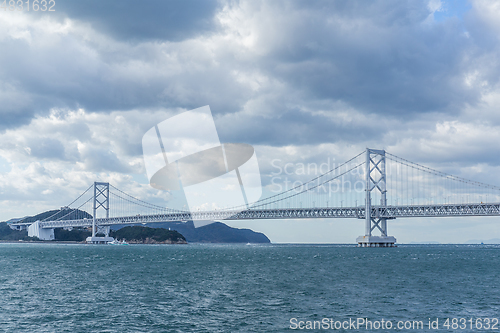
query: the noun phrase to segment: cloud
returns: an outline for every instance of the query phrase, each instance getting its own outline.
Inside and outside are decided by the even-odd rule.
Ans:
[[[402,157],[469,178],[500,184],[498,151],[500,78],[499,7],[491,1],[476,1],[458,10],[453,2],[445,1],[272,1],[243,1],[209,2],[102,2],[94,1],[57,3],[57,13],[0,12],[0,90],[0,155],[2,163],[2,209],[13,205],[7,200],[39,200],[32,210],[56,205],[77,194],[95,180],[109,181],[132,194],[159,202],[166,200],[165,193],[149,191],[144,173],[141,144],[142,135],[151,127],[177,113],[206,105],[211,107],[221,142],[254,144],[266,186],[273,170],[271,161],[324,163],[329,158],[340,162],[369,147],[386,149]]]
[[[0,77],[5,82],[17,82],[14,91],[28,97],[24,105],[4,104],[5,112],[18,111],[20,125],[35,114],[46,112],[54,107],[83,108],[90,111],[107,112],[140,108],[175,107],[190,109],[209,104],[216,114],[238,113],[244,110],[258,121],[263,109],[275,117],[283,113],[296,118],[295,125],[304,125],[300,110],[342,103],[349,109],[362,113],[409,119],[431,112],[440,112],[454,116],[465,104],[474,105],[479,101],[486,81],[490,86],[495,81],[480,64],[493,56],[477,47],[474,39],[464,34],[465,24],[454,19],[438,23],[425,23],[432,10],[422,4],[418,6],[411,2],[374,2],[368,6],[357,2],[319,2],[315,4],[279,2],[270,3],[242,1],[218,6],[205,12],[218,28],[197,30],[205,32],[186,39],[152,38],[146,33],[136,36],[134,42],[120,38],[94,21],[105,22],[109,27],[134,26],[137,22],[123,20],[119,23],[103,19],[111,17],[110,11],[126,12],[125,7],[103,5],[106,9],[85,20],[90,14],[71,14],[74,7],[68,7],[65,18],[45,16],[39,17],[26,15],[5,21],[8,38],[3,41],[7,50],[0,60],[11,64]],[[272,137],[269,126],[265,126],[266,134]],[[138,22],[144,19],[143,15],[136,14]],[[305,128],[312,128],[317,124],[313,122]],[[485,60],[473,62],[470,58]]]
[[[93,28],[111,36],[116,39],[135,42],[147,40],[178,41],[195,37],[209,33],[217,28],[212,20],[219,4],[215,1],[186,0],[181,2],[156,0],[145,3],[139,3],[129,0],[123,0],[119,2],[104,2],[96,0],[88,0],[84,2],[64,2],[58,3],[57,12],[61,16],[89,23]]]
[[[145,177],[135,177],[145,173],[142,156],[141,137],[147,129],[176,110],[172,110],[113,112],[109,114],[87,112],[83,109],[73,110],[52,109],[49,115],[37,116],[29,124],[7,130],[0,134],[0,151],[2,172],[0,176],[0,206],[5,214],[12,214],[11,206],[23,207],[22,211],[17,211],[16,216],[22,216],[65,205],[80,194],[95,181],[106,181],[144,200],[163,205],[169,200],[169,194],[150,190]],[[23,205],[24,201],[29,201],[30,205]],[[140,178],[140,184],[135,180]]]
[[[424,23],[428,11],[424,8],[413,8],[407,2],[391,2],[386,5],[379,3],[363,8],[355,3],[332,2],[320,10],[305,10],[299,13],[295,7],[282,5],[265,6],[255,15],[241,15],[253,19],[253,38],[260,42],[255,48],[265,50],[266,56],[262,61],[265,68],[273,71],[274,77],[292,86],[310,99],[340,100],[364,111],[376,110],[377,114],[384,114],[411,117],[423,112],[445,111],[464,102],[465,98],[472,103],[478,96],[475,91],[465,90],[458,74],[462,72],[464,53],[471,44],[462,32],[464,27],[454,21],[430,25]],[[267,38],[259,35],[269,36],[267,27],[257,24],[262,20],[260,16],[273,17],[283,29],[273,31],[275,39],[266,43]]]

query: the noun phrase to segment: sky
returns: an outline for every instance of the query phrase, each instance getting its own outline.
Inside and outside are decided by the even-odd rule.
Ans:
[[[370,146],[442,171],[500,186],[500,3],[492,1],[256,1],[143,1],[55,1],[54,12],[0,10],[0,216],[0,220],[31,215],[68,204],[95,181],[105,181],[143,200],[167,205],[167,197],[148,185],[141,145],[142,136],[154,125],[174,115],[209,104],[221,142],[248,143],[255,148],[264,187],[268,189],[276,158],[282,164],[343,162]],[[432,219],[399,219],[389,222],[388,231],[402,243],[432,241],[459,243],[472,239],[500,238],[500,218],[440,218]],[[351,243],[364,231],[363,220],[234,221],[227,224],[263,232],[274,242]]]

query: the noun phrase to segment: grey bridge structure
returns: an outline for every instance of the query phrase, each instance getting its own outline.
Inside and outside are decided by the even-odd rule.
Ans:
[[[202,221],[281,219],[318,219],[341,218],[361,219],[365,221],[365,233],[356,240],[359,246],[368,247],[393,247],[396,242],[395,237],[388,235],[387,226],[389,219],[418,217],[425,218],[450,217],[500,216],[500,187],[463,178],[432,169],[391,154],[385,151],[367,148],[364,152],[318,176],[313,179],[286,190],[259,200],[251,207],[227,207],[215,210],[197,211],[176,210],[154,205],[133,197],[105,182],[95,182],[79,198],[47,218],[33,222],[20,221],[12,224],[21,227],[27,227],[30,235],[43,239],[54,239],[54,228],[92,227],[92,237],[96,238],[96,234],[101,233],[108,239],[110,227],[116,225],[153,223],[157,222]],[[75,204],[79,199],[83,204]],[[141,207],[140,212],[133,207]],[[90,197],[86,201],[85,193]],[[118,208],[113,212],[114,204]],[[103,216],[97,217],[99,211]]]

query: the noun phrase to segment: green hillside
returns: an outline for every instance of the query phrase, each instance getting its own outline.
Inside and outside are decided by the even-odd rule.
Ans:
[[[28,236],[27,231],[25,230],[20,231],[11,229],[6,222],[0,222],[0,240],[9,240],[13,241],[24,240],[33,240],[33,238],[29,237]]]
[[[52,210],[40,213],[34,216],[29,216],[23,219],[21,222],[27,222],[31,223],[37,221],[42,221],[50,217],[51,220],[55,220],[59,219],[63,220],[84,219],[82,218],[93,219],[92,215],[91,215],[84,211],[79,210],[75,210],[71,211],[70,209],[62,209],[58,210]]]
[[[52,210],[43,212],[34,216],[30,216],[20,219],[12,219],[8,221],[32,223],[36,221],[42,221],[48,218],[56,220],[57,219],[66,220],[87,218],[91,220],[93,216],[84,211],[78,210],[60,209],[58,210]],[[26,229],[20,231],[11,229],[6,222],[0,222],[0,240],[11,240],[15,241],[20,240],[35,240],[35,238],[29,237]],[[55,229],[55,239],[62,241],[82,241],[91,234],[89,231],[82,229],[74,229],[71,231],[60,229]]]

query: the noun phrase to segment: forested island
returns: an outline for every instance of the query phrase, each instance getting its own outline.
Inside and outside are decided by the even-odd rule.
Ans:
[[[161,228],[152,228],[140,226],[129,226],[116,230],[111,230],[110,236],[118,240],[126,240],[130,244],[187,244],[185,237],[178,232],[174,230],[170,230]]]

